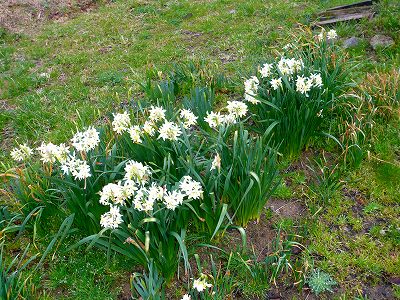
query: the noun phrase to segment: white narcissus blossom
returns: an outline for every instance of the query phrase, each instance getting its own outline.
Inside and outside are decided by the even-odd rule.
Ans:
[[[163,125],[159,128],[159,139],[177,141],[179,136],[183,133],[182,132],[179,126],[173,122],[165,121]]]
[[[156,200],[162,201],[164,195],[164,191],[163,187],[159,186],[155,183],[153,182],[151,186],[148,189],[148,195],[149,199]]]
[[[139,211],[142,211],[149,212],[153,210],[153,206],[156,199],[154,198],[150,198],[148,189],[145,187],[141,187],[137,192],[133,200],[133,204],[135,209]]]
[[[126,112],[115,114],[114,115],[114,119],[112,123],[113,129],[117,134],[120,134],[129,129],[131,125],[130,117],[129,114],[125,111]]]
[[[320,74],[311,74],[309,78],[313,86],[316,87],[321,88],[323,86],[322,79]]]
[[[202,198],[203,194],[202,186],[199,182],[195,181],[189,176],[184,176],[183,179],[180,184],[179,187],[186,195],[189,199],[197,199]]]
[[[59,154],[59,147],[56,145],[52,143],[47,143],[42,142],[41,146],[37,148],[41,157],[42,158],[40,158],[43,163],[53,163],[56,161],[57,157]]]
[[[211,128],[215,128],[222,124],[223,122],[223,116],[218,112],[214,112],[208,113],[207,111],[207,117],[206,115],[205,120]]]
[[[122,196],[124,200],[128,199],[133,196],[136,190],[138,189],[136,185],[136,182],[132,180],[125,180],[123,183],[123,185],[121,181],[117,184],[121,185],[122,195]]]
[[[185,109],[181,109],[180,112],[180,116],[183,120],[184,122],[183,126],[186,130],[187,129],[196,124],[197,120],[197,116],[193,115],[195,114],[189,110]]]
[[[235,114],[226,114],[228,115],[223,115],[221,121],[221,123],[226,125],[235,124],[237,120],[237,118]]]
[[[321,32],[317,35],[317,39],[320,43],[321,42],[324,40],[325,36],[325,29],[323,28],[322,27]]]
[[[245,100],[249,102],[254,104],[258,104],[260,101],[254,97],[256,96],[258,91],[259,81],[257,77],[256,76],[252,76],[244,82],[245,90],[245,94],[244,96]]]
[[[245,91],[252,91],[257,92],[257,91],[259,84],[259,80],[256,76],[252,76],[244,82],[245,87]]]
[[[216,169],[220,170],[221,166],[221,159],[219,154],[217,153],[214,158],[212,162],[210,170],[211,170],[211,171]]]
[[[99,203],[103,205],[116,205],[114,204],[122,205],[125,200],[133,196],[137,188],[134,182],[128,180],[123,185],[121,181],[117,184],[113,183],[106,184],[99,193],[100,197]]]
[[[294,44],[289,43],[287,44],[283,47],[284,50],[288,50],[292,48],[295,48]]]
[[[175,190],[171,192],[169,191],[164,194],[163,202],[166,206],[166,208],[171,210],[175,210],[175,208],[183,203],[183,200],[185,195],[179,191]]]
[[[142,184],[147,182],[148,179],[151,174],[151,170],[150,167],[143,165],[142,163],[131,160],[126,163],[125,168],[125,180],[132,180]]]
[[[146,121],[143,126],[143,131],[148,134],[148,135],[153,136],[155,132],[155,125],[150,121]]]
[[[271,75],[273,67],[273,64],[271,64],[265,63],[260,70],[261,77],[264,78],[269,77]]]
[[[105,213],[101,216],[100,223],[103,228],[112,229],[118,228],[119,225],[123,222],[122,215],[120,212],[120,208],[116,206],[110,206],[110,211]]]
[[[273,89],[276,90],[282,87],[282,78],[275,79],[275,78],[271,80],[270,83]]]
[[[82,180],[91,177],[90,168],[86,161],[76,158],[74,155],[70,155],[66,161],[61,165],[61,169],[63,173],[67,175],[71,174],[74,178],[76,180]]]
[[[100,141],[99,137],[99,133],[95,128],[91,127],[90,127],[85,131],[76,133],[71,140],[72,144],[75,148],[77,151],[81,151],[86,152],[93,149],[98,145]]]
[[[124,203],[123,202],[122,195],[122,190],[120,185],[114,183],[110,183],[106,185],[105,185],[99,193],[100,197],[99,203],[103,205],[120,204]]]
[[[165,118],[165,114],[166,110],[161,107],[155,106],[151,106],[149,113],[149,118],[151,122],[155,122],[166,119]]]
[[[141,130],[139,126],[137,125],[136,125],[129,128],[129,134],[131,138],[131,140],[135,143],[142,143],[141,136]]]
[[[333,40],[337,38],[338,36],[336,30],[332,29],[327,33],[327,35],[326,36],[328,40]]]
[[[227,101],[227,109],[229,113],[229,114],[233,115],[238,118],[238,117],[242,117],[246,115],[247,111],[247,106],[244,102],[238,101]]]
[[[255,99],[255,95],[245,94],[244,98],[245,100],[246,101],[247,101],[253,104],[257,104],[260,103],[260,99],[259,101],[256,97]]]
[[[299,71],[303,68],[304,65],[302,60],[300,59],[296,59],[294,58],[288,59],[284,57],[281,57],[281,58],[277,65],[279,70],[282,75],[289,76]]]
[[[206,282],[206,278],[202,275],[199,279],[194,280],[193,284],[193,288],[197,290],[198,292],[202,292],[213,285]]]
[[[191,300],[192,299],[190,295],[186,294],[182,297],[182,299],[180,300]]]
[[[28,159],[33,153],[33,149],[32,149],[25,144],[20,144],[20,145],[12,150],[10,154],[12,158],[16,161],[23,161]]]
[[[308,93],[311,89],[312,85],[312,80],[311,80],[308,78],[302,76],[298,76],[296,82],[296,91],[300,92],[302,94],[306,94],[304,95],[308,96]]]
[[[64,163],[68,158],[69,152],[70,154],[69,147],[70,146],[67,146],[63,143],[59,145],[57,150],[55,154],[56,159],[61,163]]]
[[[292,66],[295,72],[298,72],[302,70],[304,66],[304,64],[302,60],[303,59],[297,59],[293,58],[291,59],[292,61]]]

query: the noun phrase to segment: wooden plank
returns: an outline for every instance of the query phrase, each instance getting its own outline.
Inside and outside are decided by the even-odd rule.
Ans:
[[[373,17],[374,13],[375,12],[362,12],[364,13],[360,13],[350,14],[344,15],[336,18],[320,21],[315,23],[315,26],[320,26],[338,23],[338,22],[342,22],[347,21],[360,19],[365,18],[369,18]]]
[[[370,7],[361,7],[357,8],[352,8],[340,10],[330,11],[328,11],[318,15],[318,17],[317,17],[319,21],[336,18],[347,15],[363,13],[369,13],[373,12],[372,8]]]
[[[344,9],[357,7],[372,6],[374,1],[372,0],[365,0],[367,1],[356,2],[358,3],[353,3],[348,5],[344,5],[331,8],[326,10],[327,11],[341,10]]]

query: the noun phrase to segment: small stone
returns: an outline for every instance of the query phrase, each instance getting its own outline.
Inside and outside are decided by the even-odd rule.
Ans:
[[[193,17],[193,13],[190,12],[188,13],[181,18],[183,19],[188,19],[192,17]]]
[[[360,41],[360,39],[356,37],[352,36],[354,37],[351,37],[347,39],[343,42],[343,46],[345,49],[349,48],[353,48],[359,45]]]
[[[235,11],[237,10],[233,9],[228,12],[231,14],[235,14],[237,12]]]
[[[379,35],[375,35],[370,41],[370,44],[374,50],[375,50],[381,47],[388,47],[394,44],[394,40],[391,37],[383,35],[377,34]]]

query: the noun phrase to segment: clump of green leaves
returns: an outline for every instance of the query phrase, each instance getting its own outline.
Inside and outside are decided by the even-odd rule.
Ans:
[[[332,292],[333,292],[332,287],[336,285],[337,284],[328,273],[322,271],[318,269],[314,269],[306,279],[306,282],[314,293],[318,295],[327,291]]]
[[[30,283],[30,274],[28,277],[24,276],[23,272],[33,260],[35,260],[37,256],[35,255],[28,258],[28,253],[29,245],[21,255],[17,255],[8,265],[3,259],[4,255],[4,241],[0,246],[1,247],[0,258],[0,298],[6,300],[20,299],[20,297],[31,295],[34,288]]]
[[[343,186],[343,181],[339,180],[342,174],[339,164],[331,165],[324,154],[320,159],[314,160],[314,166],[307,166],[312,171],[314,182],[310,187],[313,192],[319,196],[320,202],[324,203],[328,203],[334,196],[337,191]]]
[[[140,299],[147,300],[160,300],[165,298],[163,284],[164,284],[164,280],[162,276],[160,276],[152,260],[148,264],[148,273],[144,272],[143,274],[138,273],[134,273],[131,277],[131,285],[132,295],[139,296]]]

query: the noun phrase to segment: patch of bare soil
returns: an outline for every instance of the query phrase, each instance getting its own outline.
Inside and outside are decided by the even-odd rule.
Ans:
[[[270,289],[270,291],[269,291],[266,299],[271,300],[277,300],[296,299],[300,299],[315,300],[320,299],[314,295],[311,291],[310,289],[306,288],[300,291],[296,288],[292,286],[278,286]]]
[[[297,219],[305,216],[307,209],[302,200],[301,199],[297,199],[285,200],[272,198],[268,201],[267,206],[267,207],[271,209],[273,213],[280,217],[284,218],[288,218]]]
[[[11,126],[7,125],[1,130],[0,131],[0,148],[4,150],[7,149],[11,149],[12,145],[14,140],[15,132]]]
[[[8,103],[8,101],[4,99],[0,99],[0,111],[11,111],[15,109],[15,106]]]
[[[0,0],[0,26],[13,33],[32,35],[36,33],[42,24],[49,20],[64,20],[71,17],[76,13],[89,11],[97,7],[99,0],[53,0],[49,1],[43,0]]]
[[[118,296],[118,300],[131,300],[132,298],[130,283],[129,281],[128,281],[123,284],[121,293]]]
[[[264,260],[272,251],[272,242],[276,237],[276,233],[272,226],[272,222],[268,221],[265,215],[263,214],[258,222],[254,221],[249,223],[246,229],[247,239],[247,246],[256,256],[258,261]]]

